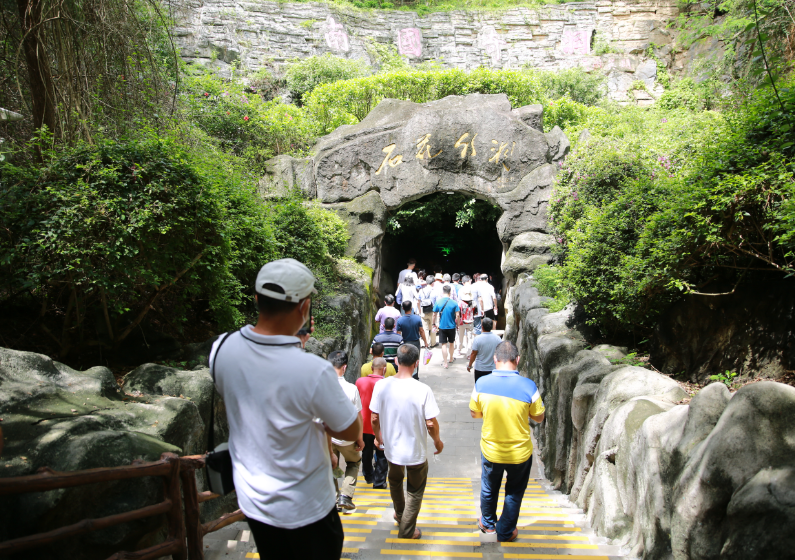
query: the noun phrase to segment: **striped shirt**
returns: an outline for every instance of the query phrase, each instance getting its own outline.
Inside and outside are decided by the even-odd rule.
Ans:
[[[397,356],[397,350],[403,342],[402,336],[394,331],[386,331],[375,336],[371,345],[378,342],[384,345],[384,357],[388,363],[395,364],[396,354]]]
[[[470,410],[484,414],[481,438],[481,450],[485,458],[493,463],[510,464],[519,464],[528,460],[532,454],[533,448],[530,432],[529,416],[538,416],[544,412],[545,408],[535,383],[531,380],[522,376],[517,371],[495,370],[490,374],[478,379],[471,395]]]

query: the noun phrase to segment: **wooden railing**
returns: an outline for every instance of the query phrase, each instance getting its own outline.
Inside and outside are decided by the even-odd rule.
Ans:
[[[165,514],[168,525],[168,536],[162,543],[142,550],[131,552],[119,551],[107,560],[149,560],[171,555],[174,560],[203,560],[203,536],[246,518],[239,510],[202,525],[199,514],[199,503],[218,498],[217,494],[197,491],[195,471],[205,466],[205,459],[203,455],[180,457],[172,453],[164,453],[158,461],[146,463],[136,462],[129,466],[101,468],[70,472],[56,472],[46,468],[39,469],[37,474],[22,477],[0,478],[0,496],[60,489],[96,483],[154,476],[162,477],[164,485],[164,501],[132,511],[95,519],[84,519],[74,524],[46,532],[0,542],[0,556],[12,554],[53,543],[60,540],[117,525],[158,515]]]

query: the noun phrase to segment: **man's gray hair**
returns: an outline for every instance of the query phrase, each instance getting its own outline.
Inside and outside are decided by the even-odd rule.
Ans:
[[[399,365],[406,366],[412,366],[419,361],[420,353],[419,349],[415,346],[408,344],[402,344],[397,351],[397,361]]]
[[[466,275],[464,275],[462,279],[463,284],[464,283],[471,282],[471,280],[470,276]]]
[[[444,274],[443,277],[443,281],[445,282],[449,282],[451,281],[451,277],[450,274]]]
[[[372,364],[372,369],[373,371],[378,370],[385,368],[386,368],[387,364],[385,358],[381,357],[377,357],[373,359]]]
[[[446,285],[444,286],[443,287],[443,292],[447,294],[451,293],[451,287],[450,285]]]
[[[414,283],[413,276],[409,275],[405,276],[404,285],[410,286],[414,286]]]
[[[519,357],[518,348],[511,342],[506,340],[497,345],[494,355],[495,361],[504,362],[516,362]]]

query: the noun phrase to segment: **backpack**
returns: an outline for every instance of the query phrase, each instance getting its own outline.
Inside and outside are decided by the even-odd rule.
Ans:
[[[471,305],[465,304],[462,308],[461,319],[462,317],[462,322],[467,323],[473,323],[473,310]]]

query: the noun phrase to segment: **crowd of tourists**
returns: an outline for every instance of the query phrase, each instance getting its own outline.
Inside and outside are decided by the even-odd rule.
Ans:
[[[403,341],[420,348],[420,338],[427,350],[441,346],[442,364],[445,369],[458,357],[469,358],[473,349],[474,340],[485,331],[491,332],[498,313],[498,292],[492,284],[492,279],[487,273],[452,273],[416,271],[416,259],[409,259],[406,269],[399,272],[395,294],[388,294],[384,300],[384,305],[375,316],[375,321],[380,322],[380,331],[373,341],[399,346]],[[490,320],[490,327],[483,329],[486,318]],[[389,319],[396,321],[392,327],[386,327]],[[419,379],[417,370],[414,377]],[[388,352],[387,361],[392,356]]]
[[[315,279],[310,270],[294,259],[283,259],[263,265],[255,284],[258,322],[218,339],[210,353],[211,373],[226,406],[233,483],[261,558],[339,559],[345,534],[338,513],[353,510],[359,471],[373,488],[389,489],[399,538],[420,539],[423,533],[416,525],[428,477],[427,439],[430,435],[436,455],[444,450],[438,418],[440,411],[431,388],[418,380],[423,345],[427,353],[440,344],[445,368],[455,359],[455,352],[469,359],[467,370],[475,366],[475,383],[469,406],[472,418],[483,418],[480,531],[495,534],[499,542],[510,542],[518,537],[517,521],[532,462],[532,444],[528,419],[543,422],[544,406],[534,382],[518,373],[519,356],[515,346],[492,332],[499,302],[488,276],[413,272],[414,262],[402,273],[396,296],[388,295],[376,317],[381,329],[371,344],[372,361],[363,365],[354,384],[345,379],[350,357],[342,350],[331,352],[325,360],[302,350],[312,332],[310,311]],[[504,473],[507,477],[502,515],[497,516],[497,502]],[[337,484],[340,456],[345,462],[342,485]]]

